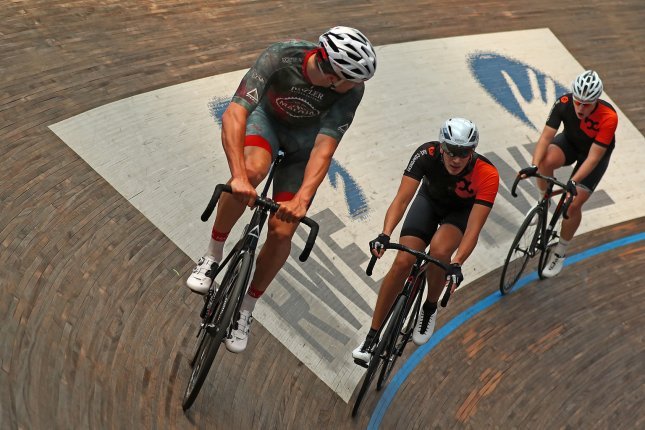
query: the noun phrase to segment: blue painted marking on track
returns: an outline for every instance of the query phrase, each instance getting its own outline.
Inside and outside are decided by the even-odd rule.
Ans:
[[[537,99],[547,103],[547,85],[554,85],[556,98],[570,91],[567,88],[548,75],[534,67],[518,60],[495,52],[476,52],[468,56],[468,65],[473,75],[478,82],[497,103],[522,122],[537,131],[541,130],[541,124],[533,124],[526,114],[522,106],[527,102],[531,102]],[[524,100],[517,100],[503,73],[513,82]],[[537,83],[537,94],[533,93],[529,73],[533,74]]]
[[[415,350],[399,371],[393,376],[392,380],[385,390],[374,411],[368,424],[367,430],[374,430],[378,429],[385,414],[400,387],[425,356],[440,342],[458,328],[465,324],[470,319],[499,301],[503,297],[500,292],[496,292],[484,298],[455,317],[435,332],[428,342]],[[569,257],[565,260],[564,267],[571,265],[605,252],[634,243],[645,240],[645,232],[622,238],[587,250]],[[533,272],[520,279],[512,291],[513,292],[538,279],[537,272]]]
[[[333,158],[328,173],[328,178],[333,188],[338,190],[339,182],[344,182],[344,190],[345,198],[350,216],[354,219],[365,219],[369,211],[366,197],[361,187],[346,169],[335,160]]]

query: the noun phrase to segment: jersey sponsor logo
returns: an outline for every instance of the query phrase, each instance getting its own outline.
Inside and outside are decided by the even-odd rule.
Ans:
[[[288,116],[295,118],[312,118],[320,115],[320,111],[318,110],[306,100],[298,97],[284,97],[275,99],[275,104],[281,108]]]
[[[469,198],[475,196],[475,191],[471,188],[472,182],[467,178],[465,177],[460,179],[457,183],[455,187],[455,193],[461,198]]]
[[[256,80],[264,84],[266,81],[264,77],[255,70],[252,69],[251,77]]]
[[[545,121],[544,112],[557,101],[557,96],[568,92],[567,88],[548,75],[534,67],[510,57],[490,51],[470,54],[467,61],[472,74],[478,82],[493,99],[508,112],[529,127],[537,131]]]
[[[560,98],[560,102],[564,104],[568,103],[569,99],[568,96],[563,96]]]
[[[340,133],[344,134],[348,129],[349,128],[349,124],[344,124],[340,126],[337,129]]]
[[[410,161],[406,169],[407,172],[411,172],[412,168],[418,159],[422,156],[427,153],[427,150],[421,150],[413,156],[413,157]]]
[[[291,64],[299,62],[301,60],[300,58],[292,57],[282,57],[281,60],[281,62],[287,64]]]
[[[246,93],[246,97],[247,97],[252,101],[255,103],[257,103],[259,99],[257,89],[255,88]]]
[[[584,120],[586,128],[589,130],[596,131],[596,132],[600,131],[599,124],[601,123],[598,121],[593,121],[591,118],[587,117]]]
[[[304,96],[308,96],[317,100],[322,100],[324,99],[324,95],[323,93],[319,91],[314,89],[313,87],[305,88],[295,86],[291,86],[290,92],[299,94]]]
[[[434,157],[435,153],[435,148],[437,147],[433,146],[430,146],[427,151],[428,155],[431,155],[429,156]]]

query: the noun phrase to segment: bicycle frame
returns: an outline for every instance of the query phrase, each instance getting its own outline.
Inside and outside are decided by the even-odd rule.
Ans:
[[[201,314],[203,319],[214,303],[217,303],[222,292],[213,293],[214,280],[224,267],[227,267],[232,257],[240,258],[245,253],[250,254],[253,261],[262,230],[270,213],[276,212],[279,208],[279,204],[266,197],[273,179],[277,165],[283,160],[284,154],[280,152],[271,166],[265,184],[261,193],[256,199],[254,211],[250,221],[246,226],[240,238],[219,266],[210,276],[212,280],[211,287],[205,299],[205,304]],[[313,247],[319,228],[318,224],[305,216],[300,222],[310,227],[310,232],[304,249],[299,259],[303,262],[307,259]],[[230,185],[218,184],[207,206],[201,217],[202,221],[207,221],[214,209],[222,192],[233,193]],[[236,312],[239,311],[240,301],[238,301]],[[250,279],[246,279],[247,288]],[[249,278],[250,273],[244,275]],[[242,297],[247,292],[243,291]],[[206,324],[202,323],[202,328]]]
[[[407,297],[404,316],[407,316],[416,293],[415,289],[418,285],[417,281],[420,276],[425,276],[425,272],[429,264],[432,263],[446,271],[449,269],[448,265],[436,259],[421,251],[417,251],[400,244],[394,243],[389,243],[384,249],[395,249],[415,255],[416,259],[411,268],[410,273],[406,279],[402,291],[395,297],[394,304],[402,296]],[[389,310],[374,339],[379,338],[385,324],[391,316],[393,305]],[[366,275],[371,276],[377,257],[373,256],[370,261],[366,270]],[[450,297],[450,290],[448,287],[441,301],[441,306],[444,307],[446,306]]]
[[[556,225],[561,215],[564,219],[568,219],[567,210],[573,200],[573,196],[569,196],[565,193],[566,185],[553,177],[543,175],[536,172],[533,176],[547,181],[547,188],[542,198],[537,204],[542,208],[540,218],[538,221],[540,230],[543,234],[537,238],[537,243],[532,244],[530,252],[532,258],[535,254],[535,248],[542,250],[546,250],[551,239],[559,235],[555,231]],[[550,221],[547,226],[548,212],[548,201],[553,197],[558,195],[562,196],[558,202]],[[516,189],[520,180],[529,178],[527,177],[523,178],[518,175],[515,180],[511,191],[512,197],[517,197]],[[560,189],[552,191],[556,184]]]
[[[223,263],[209,273],[212,282],[208,292],[204,298],[205,302],[200,315],[202,319],[197,335],[199,340],[191,362],[193,370],[184,394],[182,407],[185,411],[190,408],[198,395],[225,336],[230,335],[235,317],[239,312],[244,296],[247,292],[254,261],[255,252],[262,229],[266,222],[269,214],[279,210],[279,204],[265,197],[272,182],[276,166],[283,159],[280,153],[278,157],[271,166],[266,183],[262,192],[256,199],[254,212],[250,222],[245,228],[239,240],[228,254]],[[318,224],[305,216],[300,222],[310,227],[309,235],[300,258],[304,262],[309,256],[318,232]],[[204,212],[201,217],[202,221],[207,221],[214,209],[222,192],[233,193],[230,185],[218,184]],[[220,288],[214,289],[214,279],[227,266]]]

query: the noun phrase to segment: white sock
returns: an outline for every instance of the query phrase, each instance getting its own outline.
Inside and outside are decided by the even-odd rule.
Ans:
[[[207,255],[211,256],[218,263],[222,261],[225,241],[218,241],[211,239],[208,246]]]
[[[559,256],[565,256],[567,247],[569,243],[570,242],[561,238],[560,238],[558,243],[554,248],[553,252]]]
[[[259,298],[255,298],[251,296],[247,293],[244,298],[241,305],[240,310],[241,311],[247,311],[251,313],[252,313]]]

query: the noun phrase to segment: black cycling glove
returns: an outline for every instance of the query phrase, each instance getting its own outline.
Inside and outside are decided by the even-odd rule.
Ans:
[[[574,181],[570,179],[569,180],[566,185],[566,191],[572,196],[576,196],[577,194],[577,188],[576,190],[577,183]]]
[[[383,249],[389,244],[390,240],[390,236],[383,233],[382,233],[378,235],[378,237],[368,243],[371,251],[374,250],[378,252]]]
[[[518,174],[520,175],[524,175],[528,177],[536,176],[535,175],[538,170],[537,166],[533,165],[521,169]]]
[[[449,266],[449,270],[446,273],[446,280],[452,284],[454,284],[458,287],[464,279],[461,269],[461,265],[457,263],[453,263]]]

